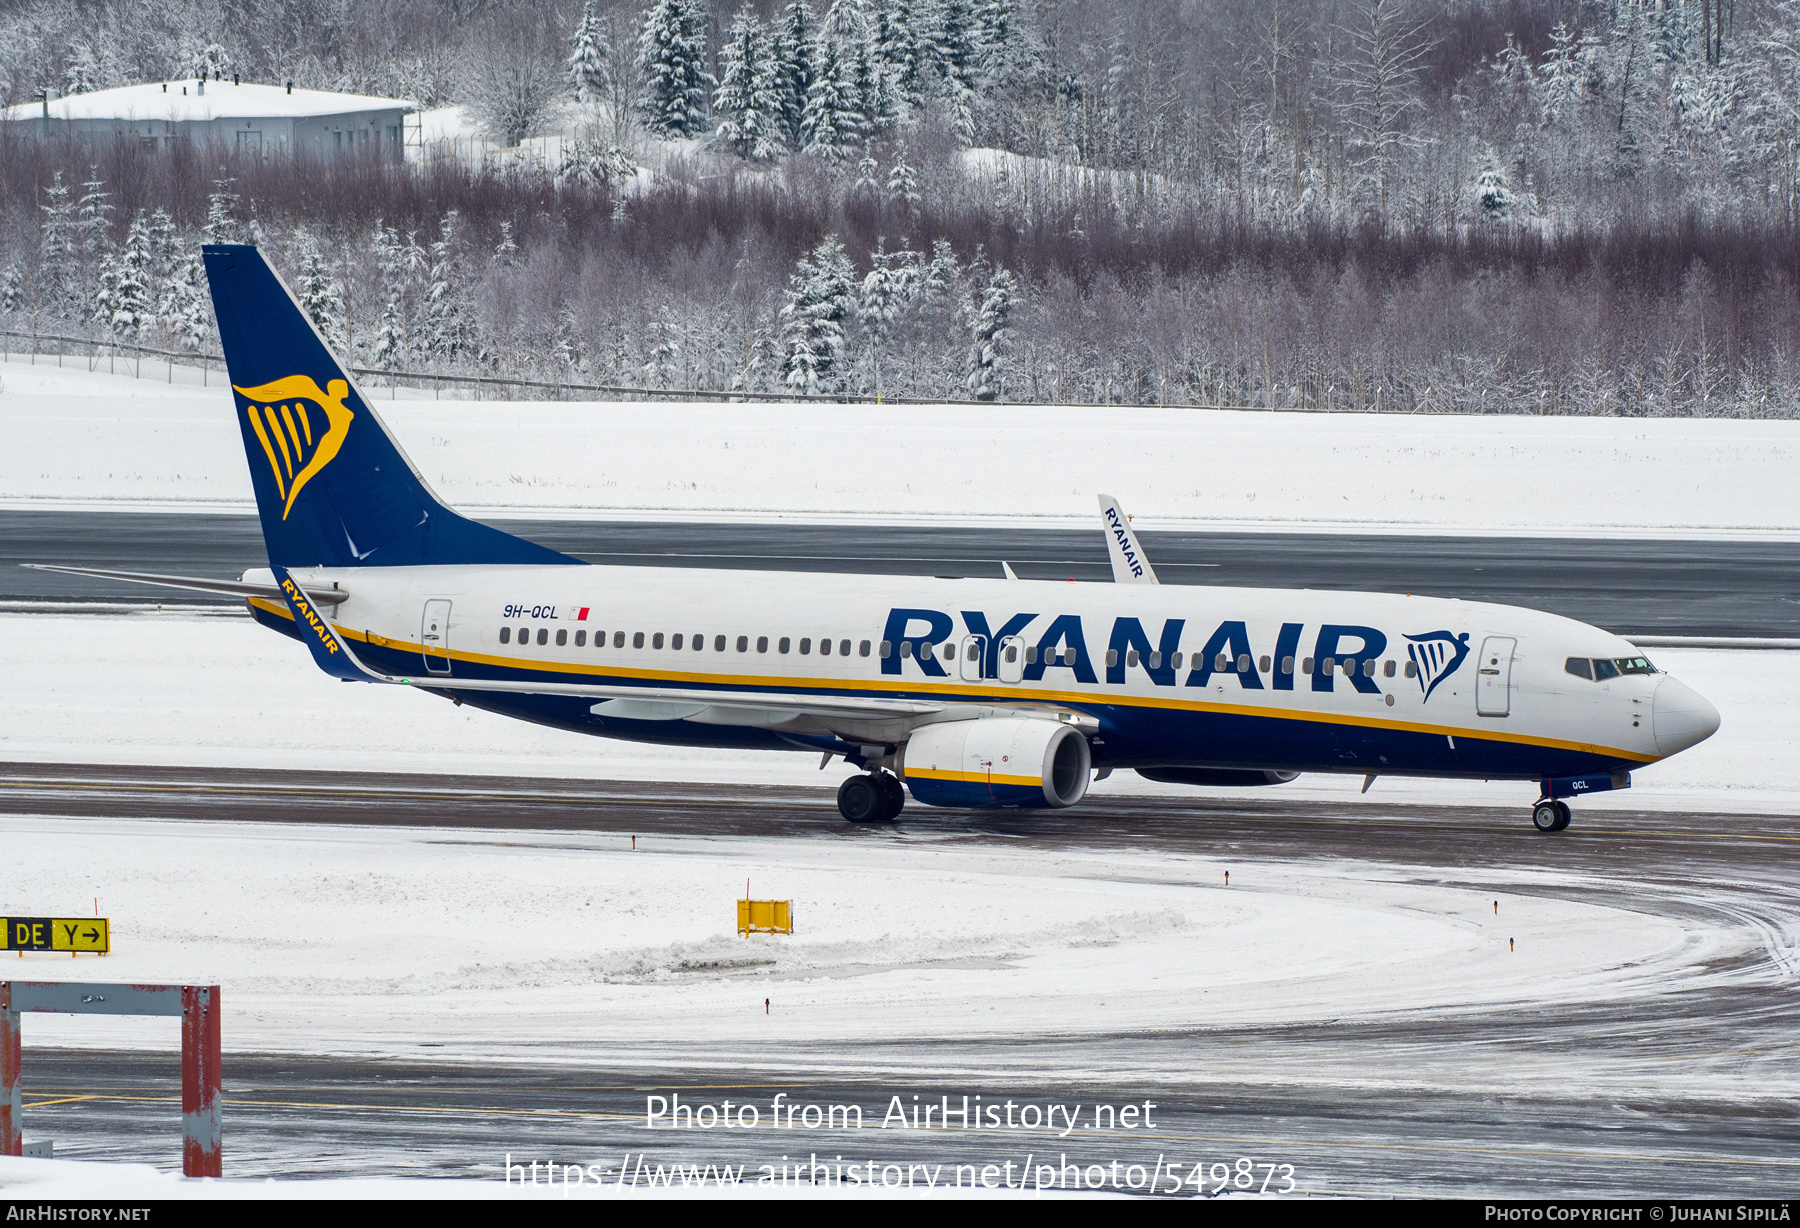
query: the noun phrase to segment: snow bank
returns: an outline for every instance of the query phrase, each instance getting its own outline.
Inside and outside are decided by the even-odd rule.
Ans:
[[[1050,407],[966,407],[439,401],[414,397],[376,403],[424,475],[449,503],[478,514],[711,519],[802,519],[846,524],[936,522],[1092,525],[1096,491],[1119,495],[1143,528],[1228,527],[1565,535],[1800,536],[1800,422],[1400,416]],[[15,361],[0,366],[0,504],[39,506],[249,509],[252,495],[227,391],[163,383],[167,368],[146,366],[146,380]]]
[[[173,610],[119,615],[0,614],[0,640],[17,646],[8,666],[7,704],[0,706],[0,756],[8,760],[487,774],[604,779],[730,782],[835,788],[846,769],[839,763],[820,773],[816,756],[770,752],[702,751],[612,741],[529,725],[394,687],[344,687],[318,670],[302,647],[240,616],[207,616]],[[1581,809],[1644,809],[1790,813],[1800,805],[1800,788],[1788,768],[1800,739],[1800,710],[1767,697],[1800,693],[1800,652],[1664,649],[1652,658],[1712,700],[1724,716],[1720,733],[1686,753],[1636,772],[1631,791],[1582,799]],[[1526,806],[1536,792],[1531,784],[1381,779],[1368,799],[1359,800],[1360,777],[1311,774],[1280,788],[1278,796],[1374,805],[1410,801]],[[1127,793],[1193,797],[1190,788],[1154,784],[1126,771],[1094,786],[1094,796]],[[1268,791],[1208,791],[1208,796],[1277,796]]]

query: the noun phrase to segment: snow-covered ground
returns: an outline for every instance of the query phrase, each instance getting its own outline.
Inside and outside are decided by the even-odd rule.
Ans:
[[[529,725],[394,687],[346,687],[319,671],[302,647],[240,616],[200,615],[172,607],[168,612],[109,615],[0,614],[0,641],[14,646],[5,670],[7,702],[0,706],[0,757],[8,760],[419,772],[835,786],[846,770],[838,763],[820,773],[815,755],[679,749],[606,740]],[[1635,773],[1632,791],[1582,799],[1581,808],[1791,812],[1800,804],[1800,787],[1787,769],[1800,742],[1800,709],[1767,698],[1800,693],[1800,652],[1659,648],[1652,658],[1712,700],[1724,716],[1721,731],[1699,747]],[[1530,784],[1383,779],[1376,783],[1371,804],[1419,801],[1526,806],[1536,792]],[[1360,776],[1307,775],[1279,789],[1279,796],[1357,803]],[[1093,786],[1095,797],[1115,792],[1193,796],[1185,787],[1154,784],[1126,771]],[[1271,789],[1211,796],[1273,796]]]
[[[441,401],[415,395],[390,402],[370,394],[423,474],[449,503],[476,514],[689,519],[799,519],[841,523],[1094,524],[1096,492],[1118,495],[1143,529],[1191,527],[1678,537],[1800,537],[1800,422],[1407,416],[1099,408]],[[14,358],[0,369],[0,506],[250,509],[252,495],[230,398],[216,372],[209,387],[167,382],[167,367],[146,363],[144,379]]]
[[[454,1056],[554,1054],[558,1060],[598,1059],[617,1046],[780,1043],[1071,1036],[1150,1029],[1378,1018],[1396,1012],[1481,1010],[1505,1004],[1607,1002],[1658,992],[1759,941],[1729,920],[1685,922],[1584,899],[1566,870],[1459,871],[1454,884],[1420,866],[1287,862],[1003,845],[942,834],[836,832],[809,839],[680,837],[538,833],[3,816],[9,908],[25,915],[81,915],[96,896],[113,925],[114,954],[102,960],[33,959],[14,973],[131,982],[215,982],[225,986],[223,1027],[238,1050],[416,1054],[426,1038]],[[173,1047],[178,1020],[31,1016],[27,1044]],[[733,929],[746,880],[754,897],[794,900],[796,933],[743,939]]]

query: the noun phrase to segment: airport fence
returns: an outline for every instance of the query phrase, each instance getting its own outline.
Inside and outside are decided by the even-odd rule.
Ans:
[[[347,369],[362,379],[366,390],[385,388],[396,398],[402,389],[441,395],[446,391],[468,390],[478,399],[516,399],[493,394],[513,388],[546,400],[684,401],[918,405],[951,405],[990,409],[996,402],[891,397],[846,393],[818,394],[682,388],[670,389],[543,380],[501,375],[476,375],[351,366]],[[118,374],[121,363],[129,366],[124,374],[145,379],[144,363],[150,361],[150,378],[156,378],[155,366],[165,366],[165,380],[172,385],[178,368],[199,368],[202,386],[209,386],[212,373],[225,374],[224,357],[205,351],[170,350],[121,339],[0,328],[0,359],[10,361],[14,355],[56,359],[58,367],[77,359],[93,372],[104,364],[109,373]],[[1175,410],[1224,410],[1250,412],[1309,412],[1322,406],[1183,404],[1156,403],[1140,407]],[[1093,404],[1094,409],[1132,408],[1141,406],[1117,403]]]

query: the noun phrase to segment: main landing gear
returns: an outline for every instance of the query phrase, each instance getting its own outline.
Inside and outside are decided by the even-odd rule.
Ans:
[[[1541,799],[1533,807],[1532,820],[1535,828],[1542,833],[1560,832],[1568,827],[1572,819],[1572,813],[1568,805],[1561,800]]]
[[[905,789],[894,775],[880,770],[847,778],[840,787],[837,801],[840,812],[847,821],[854,823],[875,823],[892,821],[900,814],[905,802]]]

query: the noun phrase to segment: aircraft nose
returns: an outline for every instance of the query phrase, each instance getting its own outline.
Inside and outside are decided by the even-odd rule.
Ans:
[[[1709,738],[1720,726],[1720,714],[1712,704],[1686,685],[1671,677],[1664,677],[1654,692],[1652,710],[1654,740],[1660,753],[1665,756],[1685,750]]]

